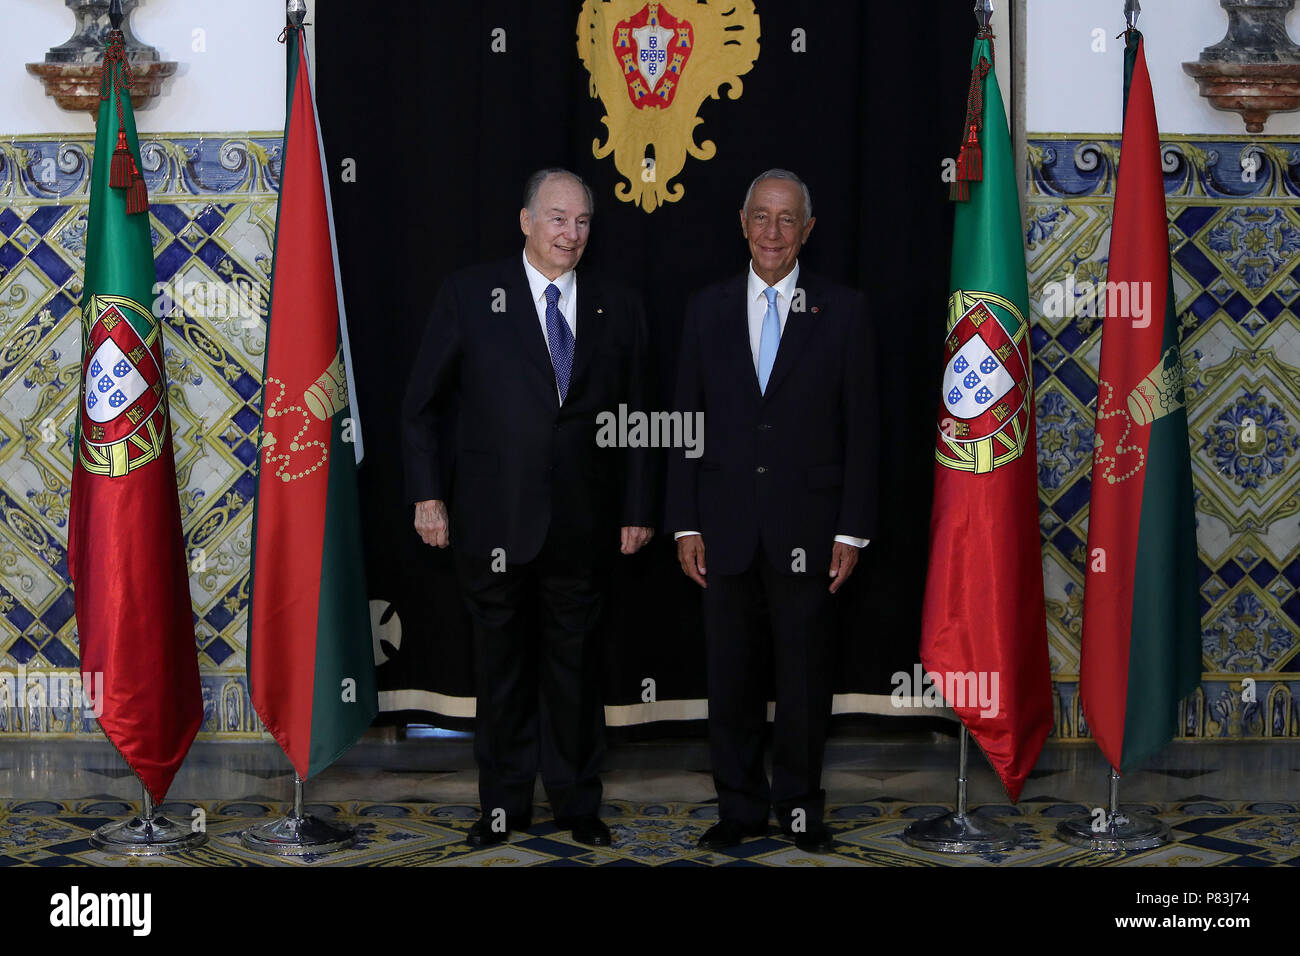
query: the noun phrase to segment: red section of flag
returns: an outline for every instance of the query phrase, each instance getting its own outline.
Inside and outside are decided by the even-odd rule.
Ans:
[[[321,568],[333,412],[319,417],[325,405],[320,389],[312,390],[323,373],[334,371],[338,347],[338,303],[322,166],[301,30],[289,32],[289,41],[299,44],[281,180],[264,390],[264,412],[257,505],[253,600],[250,618],[250,678],[254,707],[303,780],[308,777],[314,695]]]
[[[1128,394],[1161,362],[1170,268],[1166,206],[1157,121],[1143,45],[1140,40],[1129,91],[1112,225],[1107,282],[1147,289],[1145,316],[1107,315],[1103,326],[1089,524],[1089,554],[1084,596],[1080,696],[1089,729],[1112,767],[1120,768],[1123,749],[1134,601],[1134,582],[1146,471],[1142,465],[1151,428],[1135,423],[1128,409]]]
[[[69,571],[75,582],[75,607],[83,675],[103,674],[103,698],[99,724],[157,803],[162,801],[201,724],[203,713],[186,558],[170,432],[164,415],[160,456],[121,475],[90,474],[78,457],[73,469],[69,543]],[[157,338],[151,350],[158,367],[163,366]]]
[[[984,474],[966,473],[940,465],[936,470],[929,567],[923,615],[921,659],[927,671],[942,675],[973,674],[991,688],[993,673],[997,675],[996,714],[970,701],[962,708],[948,701],[988,758],[1015,802],[1051,728],[1051,688],[1046,638],[1040,543],[1036,510],[1038,490],[1033,438],[1018,459]]]

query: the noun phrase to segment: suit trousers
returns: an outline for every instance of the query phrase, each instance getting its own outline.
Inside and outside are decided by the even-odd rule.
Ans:
[[[749,826],[767,822],[770,807],[782,828],[789,831],[801,808],[805,823],[821,822],[826,798],[820,782],[832,697],[831,671],[836,631],[833,602],[827,577],[785,575],[771,564],[760,545],[750,568],[738,575],[709,574],[702,598],[706,633],[710,750],[720,818]],[[775,678],[775,711],[772,732],[772,781],[769,787],[763,761],[768,692]]]
[[[601,637],[605,603],[603,573],[587,564],[575,562],[549,538],[537,556],[529,562],[493,570],[493,559],[456,553],[457,572],[473,624],[475,648],[476,690],[475,756],[479,771],[479,795],[484,814],[502,807],[510,820],[532,817],[534,780],[539,770],[556,819],[598,813],[602,792],[599,772],[605,752],[603,703],[601,697]]]

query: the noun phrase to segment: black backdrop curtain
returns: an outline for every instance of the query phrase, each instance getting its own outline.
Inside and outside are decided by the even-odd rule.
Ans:
[[[817,223],[800,260],[805,268],[865,290],[879,331],[882,428],[881,527],[842,594],[844,642],[838,692],[888,695],[891,674],[916,662],[932,482],[932,449],[950,249],[951,211],[940,165],[959,148],[975,23],[969,0],[922,3],[753,1],[761,23],[761,49],[738,98],[704,99],[695,139],[716,142],[717,154],[707,162],[688,157],[679,178],[686,196],[649,213],[616,198],[614,158],[593,159],[592,140],[606,140],[603,103],[589,95],[589,77],[575,49],[580,0],[488,0],[475,3],[409,0],[376,6],[325,4],[315,25],[317,85],[367,455],[360,473],[369,594],[382,615],[380,685],[390,720],[411,718],[453,726],[474,689],[469,624],[457,591],[449,553],[425,547],[417,538],[401,485],[399,415],[406,374],[440,281],[453,270],[521,250],[518,218],[523,180],[535,168],[556,165],[575,169],[596,191],[596,212],[585,261],[643,290],[666,409],[686,298],[693,289],[746,268],[748,254],[736,214],[750,180],[766,167],[789,167],[809,182]],[[650,677],[660,701],[705,698],[703,641],[697,593],[676,564],[671,532],[662,529],[645,552],[619,561],[607,649],[607,705],[637,704]],[[663,3],[674,16],[691,19],[691,0]],[[497,29],[504,30],[505,53],[491,50]],[[806,37],[806,53],[793,50],[797,29]],[[347,160],[355,162],[355,182],[342,175]],[[660,722],[654,732],[681,730]]]

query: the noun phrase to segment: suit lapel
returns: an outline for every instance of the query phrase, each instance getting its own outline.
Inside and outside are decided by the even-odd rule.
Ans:
[[[749,337],[749,303],[747,299],[748,275],[744,274],[724,287],[719,308],[722,323],[719,332],[719,348],[724,362],[731,367],[735,381],[746,383],[745,394],[747,399],[756,403],[762,398]]]
[[[509,277],[504,286],[506,306],[505,313],[515,340],[531,364],[541,375],[538,381],[552,405],[558,408],[558,395],[556,390],[554,370],[527,279],[521,259],[516,258],[507,272]]]
[[[796,299],[789,312],[782,332],[776,357],[764,397],[770,398],[796,363],[801,352],[807,343],[816,324],[821,306],[816,280],[805,277],[801,270],[801,281],[795,292]],[[803,291],[802,308],[797,312],[794,307],[798,302],[799,289]]]
[[[579,305],[579,314],[577,318],[574,362],[569,393],[573,394],[576,386],[583,382],[586,373],[608,330],[608,319],[604,309],[610,304],[605,301],[605,291],[597,277],[590,272],[579,271],[577,278],[577,297]]]

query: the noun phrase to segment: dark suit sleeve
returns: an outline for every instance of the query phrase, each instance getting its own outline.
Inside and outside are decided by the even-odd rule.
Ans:
[[[445,448],[440,450],[438,441],[440,418],[458,372],[460,349],[458,325],[460,308],[455,282],[449,279],[442,285],[427,323],[408,381],[403,403],[402,430],[405,488],[408,499],[411,503],[434,499],[445,499],[442,477],[440,454],[446,454]]]
[[[625,478],[621,525],[627,527],[655,527],[659,461],[656,450],[649,447],[628,448],[624,472]],[[651,390],[654,379],[643,300],[638,293],[627,291],[626,296],[626,307],[631,318],[632,345],[629,360],[628,405],[630,410],[650,411]]]
[[[875,538],[878,506],[879,419],[874,328],[863,297],[855,292],[850,299],[850,317],[842,389],[845,431],[844,446],[844,480],[840,514],[835,533],[862,538]]]
[[[682,413],[684,423],[688,417],[704,410],[704,392],[701,367],[700,344],[700,325],[703,307],[698,295],[691,298],[688,305],[679,354],[673,409]],[[687,458],[685,448],[674,448],[669,451],[666,527],[668,533],[684,531],[701,531],[697,493],[698,470],[701,457]],[[706,454],[708,449],[702,445],[701,450]]]

